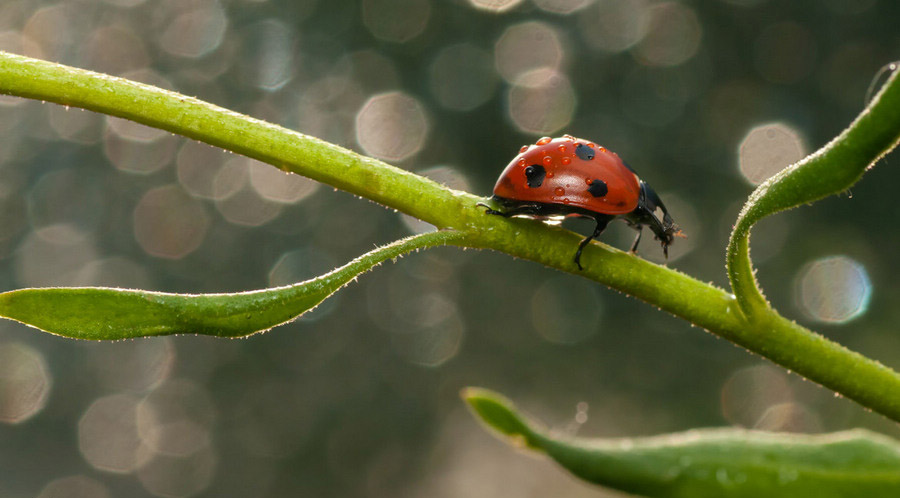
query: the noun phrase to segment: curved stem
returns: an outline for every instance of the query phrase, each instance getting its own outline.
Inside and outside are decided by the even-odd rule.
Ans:
[[[643,300],[778,363],[895,420],[900,421],[900,374],[771,313],[766,319],[747,323],[732,294],[673,270],[598,243],[587,245],[581,259],[586,271],[577,272],[571,256],[580,239],[576,234],[535,221],[488,216],[475,204],[486,199],[440,186],[435,182],[331,144],[185,96],[146,85],[78,69],[0,52],[0,93],[33,98],[119,116],[244,154],[380,203],[443,228],[452,228],[464,233],[465,238],[447,243],[469,247],[493,249],[588,278]]]
[[[840,135],[815,153],[780,172],[758,186],[751,195],[740,213],[728,245],[726,263],[729,279],[743,313],[750,317],[766,312],[769,307],[757,283],[749,254],[749,238],[751,227],[766,216],[848,190],[868,169],[900,143],[900,72],[895,71],[869,105]]]

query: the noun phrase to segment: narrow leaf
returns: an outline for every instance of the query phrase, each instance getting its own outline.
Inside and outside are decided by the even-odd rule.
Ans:
[[[437,231],[403,239],[370,252],[325,275],[294,285],[239,293],[217,294],[178,294],[111,288],[33,288],[10,291],[0,294],[0,317],[11,319],[54,334],[76,339],[109,340],[175,334],[199,334],[223,337],[242,337],[266,330],[294,319],[314,307],[350,281],[379,263],[417,249],[449,243],[463,237],[459,232]]]
[[[545,453],[575,475],[590,482],[632,493],[655,497],[818,497],[900,497],[900,444],[892,439],[862,429],[819,435],[772,433],[731,428],[698,430],[651,437],[611,439],[584,439],[551,434],[548,430],[520,415],[510,401],[495,393],[470,387],[462,395],[475,413],[488,425],[516,442]]]

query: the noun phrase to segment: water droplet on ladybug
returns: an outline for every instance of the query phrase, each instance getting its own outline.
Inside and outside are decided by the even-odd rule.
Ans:
[[[590,142],[586,145],[591,148],[595,148],[596,146],[596,144],[592,142]]]
[[[523,145],[520,149],[520,153],[524,153],[528,150],[529,146],[530,145]]]
[[[565,145],[562,145],[562,144],[558,146],[558,150],[559,152],[564,154],[566,150],[566,149]]]
[[[585,181],[587,185],[591,185],[593,182],[591,178],[585,178]]]
[[[545,145],[549,143],[552,140],[551,137],[546,137],[546,136],[541,138],[535,143],[538,145]]]
[[[551,171],[547,171],[546,173],[546,177],[548,178],[552,178],[554,175],[555,174]]]
[[[517,164],[518,164],[519,167],[524,167],[526,163],[525,159],[523,158],[524,159],[520,159]]]
[[[562,196],[566,193],[565,192],[564,188],[560,187],[556,187],[554,190],[554,194],[557,196]]]
[[[570,157],[565,157],[561,158],[561,163],[564,165],[568,165],[572,162],[571,161]]]
[[[553,162],[553,158],[550,156],[544,156],[542,160],[543,164],[547,166],[551,165]]]

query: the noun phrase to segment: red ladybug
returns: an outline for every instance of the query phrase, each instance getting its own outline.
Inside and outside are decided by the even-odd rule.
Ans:
[[[581,271],[580,258],[583,248],[593,239],[601,234],[611,220],[621,218],[638,232],[630,252],[636,252],[644,224],[649,227],[661,243],[665,256],[675,236],[681,236],[667,210],[655,192],[628,166],[615,153],[586,140],[566,135],[560,138],[543,137],[535,145],[523,146],[519,153],[503,171],[494,187],[492,200],[501,206],[502,210],[487,209],[487,213],[508,217],[521,215],[543,220],[574,216],[593,218],[597,224],[594,232],[580,243],[574,257],[575,263]],[[657,210],[662,214],[662,222],[658,217]]]

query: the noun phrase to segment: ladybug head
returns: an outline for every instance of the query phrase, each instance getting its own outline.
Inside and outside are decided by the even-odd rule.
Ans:
[[[635,211],[636,218],[639,223],[648,225],[654,233],[656,238],[660,241],[665,255],[668,256],[668,246],[673,242],[675,237],[685,237],[668,212],[665,206],[652,188],[641,180],[640,187],[640,199],[639,204]],[[658,213],[662,214],[662,220],[659,219]]]

